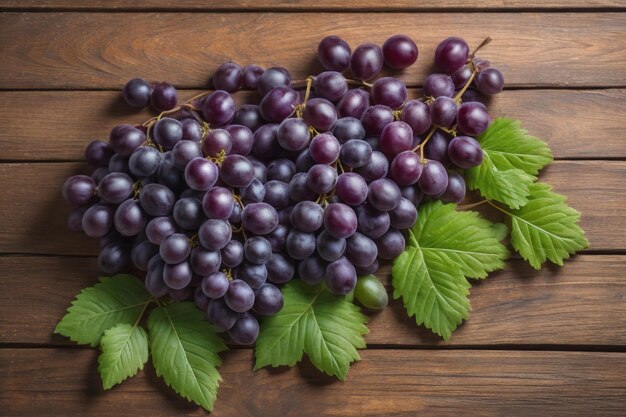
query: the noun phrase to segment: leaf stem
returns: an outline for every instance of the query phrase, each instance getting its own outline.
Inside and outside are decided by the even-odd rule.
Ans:
[[[481,205],[485,203],[489,203],[489,200],[485,199],[482,200],[478,202],[465,205],[461,205],[457,206],[457,209],[462,210],[466,210],[474,208]]]

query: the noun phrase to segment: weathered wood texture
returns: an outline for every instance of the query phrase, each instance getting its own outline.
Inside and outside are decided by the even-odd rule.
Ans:
[[[0,9],[38,10],[55,9],[83,10],[88,11],[111,10],[238,10],[252,11],[257,10],[286,10],[291,11],[310,10],[351,11],[387,11],[458,10],[462,9],[473,10],[505,10],[509,11],[517,9],[573,9],[612,8],[619,9],[624,8],[624,3],[619,0],[538,0],[527,1],[521,0],[473,0],[460,2],[456,0],[427,0],[423,1],[401,0],[386,2],[379,0],[338,1],[334,0],[319,0],[314,2],[303,0],[233,0],[229,1],[217,0],[181,0],[174,2],[163,0],[142,0],[136,1],[110,0],[1,0]]]
[[[377,417],[426,415],[431,416],[467,415],[478,416],[622,416],[626,405],[626,353],[502,351],[369,350],[361,353],[362,361],[352,366],[346,382],[342,383],[322,375],[307,364],[288,369],[252,371],[252,352],[247,349],[227,352],[221,371],[223,378],[212,417],[340,416]],[[0,353],[0,362],[5,364],[0,371],[0,408],[5,416],[138,416],[207,415],[204,411],[180,399],[156,378],[150,366],[138,376],[105,393],[95,369],[97,352],[92,350],[45,349],[2,349]]]
[[[110,129],[118,123],[140,123],[155,114],[147,110],[139,111],[132,109],[123,103],[119,92],[109,91],[92,91],[88,92],[70,91],[0,91],[0,114],[4,118],[5,128],[0,131],[0,160],[22,161],[33,160],[82,160],[84,147],[93,139],[107,140]],[[493,98],[489,104],[490,113],[495,117],[511,117],[522,121],[523,125],[532,135],[547,140],[556,158],[626,158],[626,149],[622,136],[616,132],[622,129],[622,116],[626,111],[626,89],[606,89],[599,90],[508,90]],[[251,92],[243,92],[234,95],[238,103],[258,102],[258,94]],[[186,90],[181,92],[181,99],[184,100],[202,92],[198,90]],[[414,98],[421,93],[413,89],[409,92]],[[37,103],[37,115],[33,117],[33,103]]]
[[[407,317],[400,301],[391,302],[390,307],[379,313],[370,314],[369,333],[365,339],[369,345],[441,346],[560,345],[573,345],[626,346],[626,282],[619,277],[626,267],[626,256],[606,256],[580,255],[560,268],[546,266],[540,271],[533,270],[520,259],[509,260],[506,270],[491,275],[486,281],[472,281],[473,286],[470,297],[473,310],[469,319],[454,334],[450,342],[446,343],[426,329],[416,326],[414,320]],[[21,343],[64,345],[75,345],[68,340],[51,332],[80,290],[95,283],[98,275],[95,258],[0,256],[0,286],[4,289],[0,294],[0,344]],[[382,267],[378,275],[389,287],[390,267]]]
[[[320,69],[314,54],[317,43],[323,36],[340,33],[353,47],[365,41],[382,44],[387,37],[398,32],[398,28],[420,42],[421,59],[399,76],[412,85],[419,85],[432,68],[432,57],[438,42],[450,34],[452,28],[462,28],[463,37],[473,46],[489,35],[495,40],[479,54],[503,70],[507,86],[626,86],[626,49],[622,46],[626,33],[626,13],[570,13],[548,14],[533,13],[429,14],[341,14],[319,13],[306,14],[272,13],[263,14],[241,13],[227,14],[178,13],[174,14],[137,13],[4,13],[0,17],[0,88],[120,88],[130,77],[141,76],[153,80],[167,80],[180,87],[198,88],[206,85],[212,73],[219,64],[234,58],[241,63],[254,63],[265,66],[280,65],[289,69],[296,80]]]

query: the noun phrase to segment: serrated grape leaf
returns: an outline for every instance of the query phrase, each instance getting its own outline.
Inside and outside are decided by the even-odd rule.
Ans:
[[[140,326],[121,323],[105,331],[101,339],[101,353],[98,359],[99,365],[98,369],[102,379],[104,389],[109,389],[115,385],[134,375],[143,368],[148,359],[148,336],[145,330]]]
[[[98,346],[102,335],[105,331],[120,323],[132,324],[136,322],[144,307],[152,298],[145,288],[143,283],[135,277],[130,275],[121,274],[111,277],[101,277],[100,282],[92,287],[85,288],[77,296],[66,314],[55,328],[54,332],[67,337],[76,342],[83,344],[89,344],[93,347]]]
[[[563,265],[563,260],[569,258],[570,254],[588,247],[589,243],[584,236],[584,232],[577,223],[580,218],[580,213],[566,204],[566,197],[553,192],[550,185],[542,183],[535,183],[530,186],[529,202],[522,208],[515,210],[500,209],[509,215],[508,220],[511,230],[511,245],[536,269],[540,269],[542,263],[548,259],[558,265]]]
[[[394,262],[392,269],[393,298],[401,298],[409,316],[414,316],[417,324],[424,325],[446,340],[450,338],[452,332],[469,314],[470,307],[468,297],[470,285],[466,278],[484,278],[490,272],[503,267],[508,251],[499,241],[502,237],[502,229],[483,219],[474,212],[455,212],[456,204],[444,204],[439,201],[431,201],[421,206],[417,222],[408,232],[409,236],[406,249]]]
[[[163,307],[154,308],[148,319],[149,338],[153,364],[158,376],[162,376],[168,386],[185,398],[201,406],[208,411],[212,410],[221,378],[216,368],[222,363],[218,353],[227,349],[213,327],[205,320],[201,311],[192,302],[176,302]]]
[[[512,208],[518,208],[526,204],[529,191],[528,186],[535,181],[539,170],[551,162],[553,158],[551,152],[546,143],[541,140],[529,135],[527,131],[521,128],[520,122],[512,119],[497,118],[486,131],[477,138],[483,150],[483,161],[480,166],[466,170],[466,175],[468,187],[473,190],[478,189],[484,197],[501,202]]]
[[[306,353],[313,365],[326,374],[335,376],[341,380],[345,380],[351,362],[361,360],[357,351],[366,347],[363,337],[368,330],[365,325],[367,319],[354,304],[330,293],[321,285],[312,287],[296,279],[285,285],[282,289],[285,302],[284,307],[276,315],[265,318],[262,322],[260,334],[256,344],[255,354],[256,358],[255,369],[270,365],[274,367],[284,365],[293,366]]]

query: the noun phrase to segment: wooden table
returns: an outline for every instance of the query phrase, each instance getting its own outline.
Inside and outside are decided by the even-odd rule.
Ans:
[[[624,131],[626,104],[626,5],[623,0],[475,0],[463,2],[450,0],[268,1],[136,0],[0,0],[0,71],[0,181],[2,201],[0,233],[0,416],[138,416],[205,415],[202,410],[180,399],[159,381],[151,367],[109,392],[103,392],[96,370],[96,350],[78,347],[51,332],[77,291],[95,282],[97,243],[66,230],[67,209],[59,193],[64,178],[87,169],[81,161],[84,146],[93,138],[105,138],[113,124],[146,120],[147,112],[131,112],[119,102],[119,88],[132,76],[171,81],[188,98],[204,87],[217,65],[231,58],[242,64],[285,65],[298,80],[321,69],[314,56],[318,40],[331,33],[343,36],[353,47],[366,40],[381,43],[390,35],[404,32],[417,41],[421,53],[417,64],[401,75],[414,94],[431,67],[434,48],[446,35],[459,34],[475,46],[488,34],[495,40],[480,53],[503,71],[507,90],[491,102],[491,114],[519,118],[531,133],[548,141],[557,160],[541,174],[580,211],[591,247],[559,268],[548,266],[537,272],[518,259],[509,260],[507,268],[471,288],[472,316],[446,344],[406,318],[398,301],[371,319],[367,350],[361,353],[362,361],[352,366],[345,384],[323,376],[306,363],[290,369],[252,371],[252,349],[235,349],[225,354],[215,416],[579,416],[626,416],[626,142]],[[388,266],[380,274],[388,284]]]

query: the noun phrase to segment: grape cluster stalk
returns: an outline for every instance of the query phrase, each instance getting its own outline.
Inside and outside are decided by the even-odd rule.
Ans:
[[[384,66],[397,70],[407,68],[418,59],[418,48],[408,36],[394,35],[381,46],[366,42],[353,51],[344,40],[336,36],[325,37],[318,46],[318,57],[325,71],[294,83],[288,70],[280,67],[241,66],[231,61],[219,66],[212,79],[213,89],[179,104],[177,89],[167,83],[151,84],[142,79],[131,79],[121,91],[126,102],[134,107],[152,106],[161,113],[140,125],[122,124],[112,128],[108,141],[95,140],[86,147],[85,158],[95,169],[91,176],[75,175],[63,184],[63,196],[74,208],[69,217],[69,228],[100,240],[99,269],[111,275],[134,268],[145,273],[145,286],[154,297],[194,301],[214,325],[227,332],[234,342],[245,345],[254,343],[259,333],[258,317],[273,315],[285,304],[279,286],[295,278],[314,286],[323,283],[333,294],[344,295],[356,289],[356,299],[368,308],[383,308],[388,298],[374,276],[380,261],[394,260],[405,248],[405,231],[416,222],[419,204],[426,198],[458,203],[466,197],[462,170],[480,165],[484,153],[475,139],[491,122],[482,98],[502,91],[503,75],[487,61],[477,58],[463,39],[451,37],[438,44],[434,62],[441,72],[429,75],[423,82],[424,98],[409,100],[406,85],[394,76],[378,77]],[[257,90],[261,98],[259,104],[236,104],[232,94],[241,89]]]

